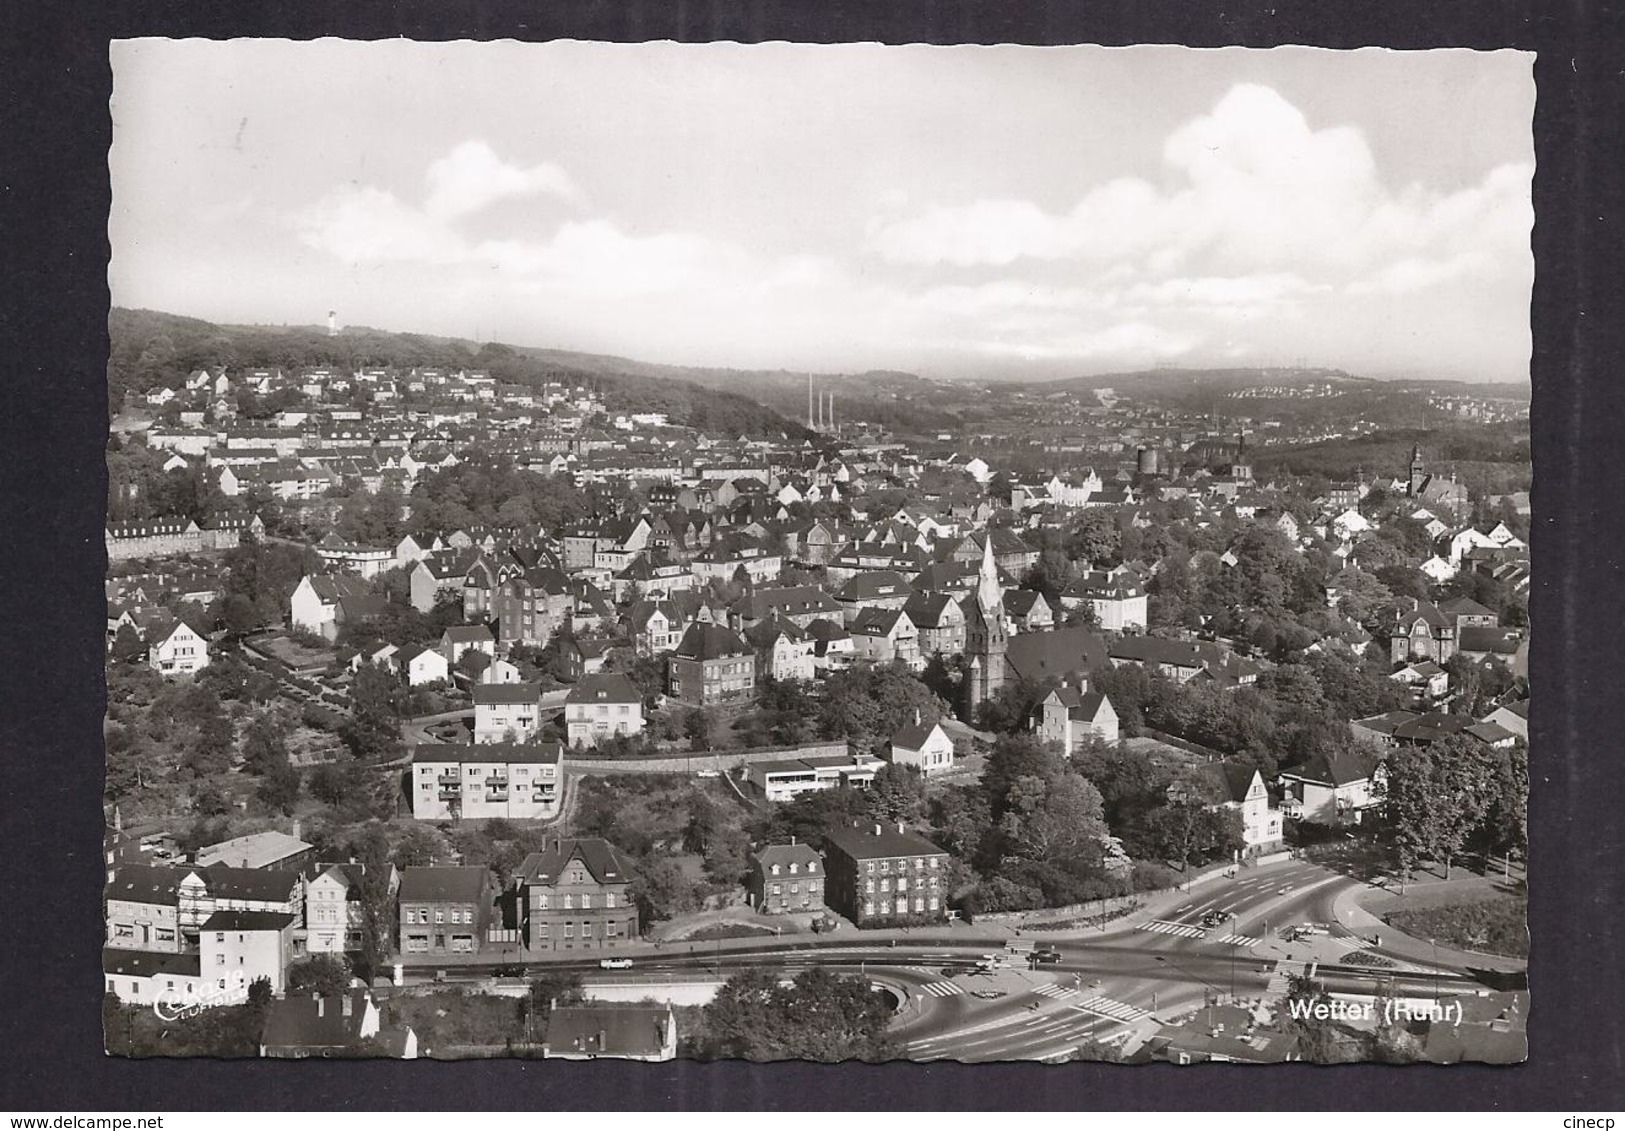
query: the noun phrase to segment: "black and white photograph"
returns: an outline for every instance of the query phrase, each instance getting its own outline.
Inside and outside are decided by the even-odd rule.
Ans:
[[[1530,1046],[1529,795],[1545,752],[1530,757],[1531,419],[1535,53],[1506,50],[126,38],[112,41],[107,390],[104,1053],[117,1057],[1186,1064],[1521,1064]]]

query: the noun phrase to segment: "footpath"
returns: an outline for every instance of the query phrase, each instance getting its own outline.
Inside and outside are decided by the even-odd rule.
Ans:
[[[1528,964],[1526,959],[1490,954],[1451,947],[1405,934],[1383,921],[1379,914],[1367,909],[1366,904],[1380,904],[1398,899],[1398,893],[1385,886],[1364,883],[1341,892],[1334,901],[1333,911],[1338,923],[1360,937],[1378,940],[1375,949],[1423,966],[1452,966],[1511,973],[1526,971]],[[1406,896],[1420,893],[1457,895],[1468,897],[1495,890],[1495,880],[1490,877],[1470,875],[1458,879],[1411,883],[1405,886]]]

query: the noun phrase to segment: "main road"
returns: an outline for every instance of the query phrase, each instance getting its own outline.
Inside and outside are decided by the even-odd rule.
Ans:
[[[1423,968],[1335,926],[1332,904],[1356,880],[1296,861],[1242,871],[1233,878],[1208,882],[1157,918],[1137,920],[1133,925],[1042,936],[1060,961],[1027,967],[1025,938],[1010,946],[919,929],[905,937],[802,936],[729,947],[624,951],[635,963],[627,972],[600,970],[597,955],[526,959],[526,974],[566,968],[591,973],[593,982],[681,981],[723,977],[741,968],[766,967],[792,973],[815,966],[864,975],[900,1001],[892,1035],[909,1059],[1012,1060],[1064,1058],[1083,1045],[1121,1045],[1209,1002],[1269,999],[1284,995],[1288,976],[1311,967],[1329,992],[1427,997],[1482,988],[1470,973],[1444,965]],[[491,962],[440,968],[446,981],[472,981],[490,977]],[[996,951],[1004,954],[998,969],[972,974],[966,967]],[[1312,927],[1316,934],[1301,941],[1282,941],[1283,930]],[[436,977],[433,967],[416,966],[411,981]]]

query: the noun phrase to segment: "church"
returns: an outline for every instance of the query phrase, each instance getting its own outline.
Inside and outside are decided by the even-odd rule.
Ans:
[[[1002,587],[998,578],[998,567],[993,555],[993,539],[990,533],[983,541],[983,553],[976,589],[961,602],[965,620],[965,653],[968,663],[965,681],[965,710],[967,717],[974,716],[977,707],[995,696],[1006,682],[1006,656],[1009,640],[1009,624],[1002,597]]]
[[[1470,504],[1466,487],[1458,483],[1453,473],[1448,479],[1428,472],[1419,445],[1413,447],[1407,486],[1407,496],[1431,504],[1454,509],[1464,509]]]

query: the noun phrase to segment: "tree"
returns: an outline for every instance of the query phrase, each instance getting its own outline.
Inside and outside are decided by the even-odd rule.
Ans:
[[[1393,594],[1377,577],[1356,567],[1351,566],[1345,568],[1333,577],[1331,584],[1336,589],[1338,600],[1337,609],[1354,622],[1363,625],[1372,623],[1376,612],[1393,601]]]
[[[925,798],[925,779],[918,767],[888,763],[875,773],[867,797],[876,820],[888,823],[902,822],[913,823],[921,817]]]
[[[272,768],[263,775],[256,790],[256,798],[270,810],[286,815],[291,815],[300,795],[301,785],[301,775],[285,761],[281,766]]]
[[[262,776],[288,764],[289,752],[286,743],[286,725],[279,717],[270,712],[263,712],[254,719],[245,730],[243,741],[244,771]]]
[[[471,647],[464,650],[458,660],[457,670],[468,677],[471,682],[477,683],[484,672],[492,664],[493,660],[491,656],[481,649]]]
[[[1445,866],[1445,878],[1449,879],[1452,859],[1482,822],[1489,807],[1490,786],[1496,772],[1493,752],[1475,739],[1458,733],[1422,746],[1403,747],[1388,758],[1386,792],[1383,815],[1386,841],[1397,853],[1402,870],[1407,877],[1422,860],[1441,860]]]
[[[691,912],[697,908],[698,901],[694,886],[675,862],[666,857],[647,856],[636,866],[630,894],[638,906],[640,921],[649,924]]]
[[[352,974],[348,963],[342,956],[316,955],[289,965],[287,973],[287,993],[292,994],[318,994],[324,997],[341,993],[348,988]]]
[[[748,970],[730,978],[703,1011],[698,1053],[706,1057],[757,1060],[797,1059],[831,1063],[851,1059],[880,1060],[892,1053],[886,1032],[892,1018],[889,1001],[863,978],[834,973],[821,966],[799,973],[789,986],[781,985],[778,973],[766,970]]]
[[[684,717],[684,733],[689,742],[689,750],[696,752],[710,750],[713,738],[714,722],[712,713],[708,708],[701,706],[691,708]]]
[[[128,663],[139,662],[147,657],[148,649],[139,632],[129,624],[122,624],[115,635],[112,647],[112,655],[115,660]]]

